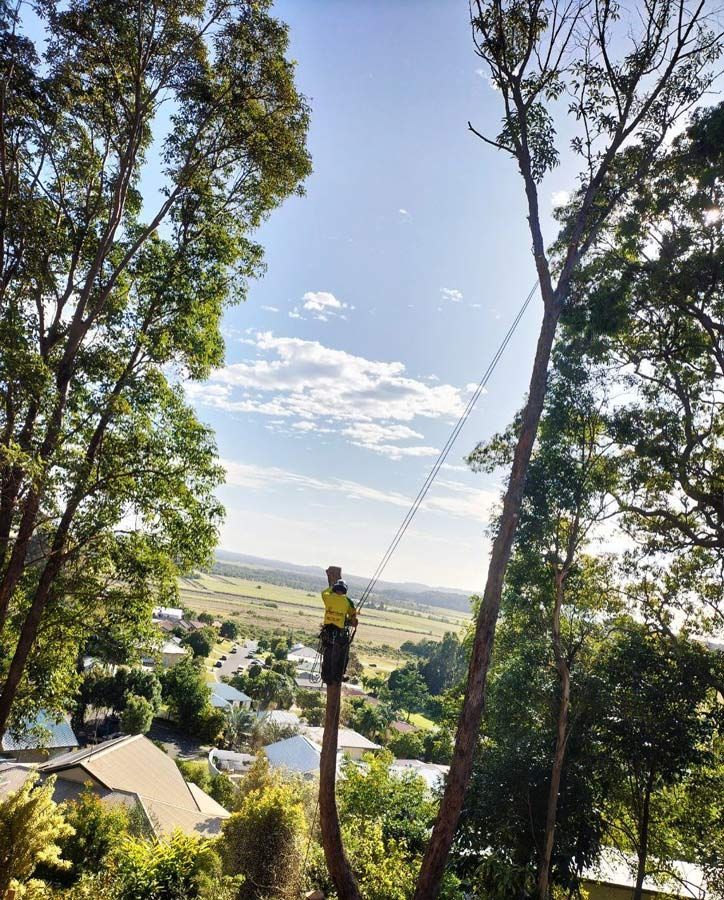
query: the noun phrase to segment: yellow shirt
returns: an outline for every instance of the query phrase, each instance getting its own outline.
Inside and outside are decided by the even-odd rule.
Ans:
[[[333,625],[339,628],[343,628],[350,624],[354,624],[356,617],[355,607],[346,595],[335,593],[330,587],[320,592],[325,606],[324,625]]]

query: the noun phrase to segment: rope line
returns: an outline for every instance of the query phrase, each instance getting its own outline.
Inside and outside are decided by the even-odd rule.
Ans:
[[[514,334],[534,295],[538,286],[536,279],[517,314],[454,427],[407,513],[390,543],[368,584],[362,594],[357,609],[361,610],[366,603],[422,503],[481,395]]]

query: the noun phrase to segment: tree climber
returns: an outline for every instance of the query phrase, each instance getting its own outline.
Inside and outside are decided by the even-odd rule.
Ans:
[[[326,685],[343,681],[349,657],[350,635],[350,627],[357,627],[357,610],[347,595],[347,583],[340,578],[330,587],[322,591],[322,597],[325,607],[325,615],[320,637],[323,655],[321,678]]]

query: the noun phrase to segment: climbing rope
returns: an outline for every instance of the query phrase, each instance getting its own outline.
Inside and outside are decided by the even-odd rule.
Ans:
[[[454,427],[428,475],[384,554],[373,575],[362,594],[357,607],[358,611],[363,608],[417,512],[468,419],[514,334],[528,307],[536,291],[538,284],[536,279],[517,314]],[[356,633],[356,626],[351,637],[350,644]]]

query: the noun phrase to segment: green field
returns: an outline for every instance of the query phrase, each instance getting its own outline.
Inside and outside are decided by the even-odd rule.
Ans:
[[[221,618],[233,617],[247,634],[283,628],[314,636],[321,623],[323,607],[319,594],[266,583],[261,584],[238,577],[204,574],[198,578],[181,580],[180,589],[182,603],[198,612],[206,611]],[[446,631],[461,633],[468,621],[466,615],[447,609],[434,607],[417,611],[390,606],[383,610],[364,607],[356,640],[356,648],[365,666],[374,669],[393,669],[399,660],[399,648],[404,642],[427,639],[440,640]]]

